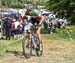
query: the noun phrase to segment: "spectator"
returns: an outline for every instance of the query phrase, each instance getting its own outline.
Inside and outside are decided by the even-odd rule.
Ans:
[[[1,38],[1,18],[0,20],[0,40]]]
[[[8,16],[5,20],[4,24],[5,32],[6,40],[9,39],[10,41],[11,31],[11,21],[9,17]]]
[[[19,24],[19,21],[18,20],[14,22],[15,26],[15,39],[18,38],[18,28],[17,28]]]
[[[19,26],[18,24],[18,31],[19,37],[22,37],[23,31],[23,24],[21,22]]]
[[[13,38],[14,40],[15,28],[15,20],[12,20],[11,27],[11,35]]]
[[[1,20],[2,20],[1,25],[2,31],[1,29],[2,37],[2,39],[5,34],[4,22],[5,22],[5,17],[2,17]]]

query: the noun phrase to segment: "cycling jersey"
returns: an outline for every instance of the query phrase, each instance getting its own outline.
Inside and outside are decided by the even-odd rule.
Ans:
[[[31,12],[31,15],[29,16],[32,16],[30,22],[34,25],[36,22],[38,26],[39,25],[40,19],[41,19],[43,15],[41,15],[39,10],[38,9],[34,9],[31,11],[29,12],[28,10],[26,13],[26,15],[30,15],[28,14]]]
[[[33,25],[35,23],[39,24],[40,20],[42,17],[42,15],[41,15],[39,10],[37,9],[33,9],[32,14],[32,16],[36,16],[36,17],[31,19]]]

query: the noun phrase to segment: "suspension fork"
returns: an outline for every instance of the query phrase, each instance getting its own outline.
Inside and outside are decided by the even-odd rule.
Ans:
[[[32,42],[34,46],[34,48],[38,48],[36,44],[36,40],[34,39],[38,39],[33,35],[35,34],[32,34]]]

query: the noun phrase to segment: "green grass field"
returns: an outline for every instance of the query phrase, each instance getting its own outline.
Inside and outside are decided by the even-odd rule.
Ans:
[[[48,34],[42,34],[43,45],[44,49],[43,56],[38,58],[39,57],[33,56],[31,56],[33,57],[28,60],[25,59],[22,52],[22,43],[20,39],[14,40],[10,39],[12,40],[0,40],[0,63],[22,63],[20,62],[27,63],[33,63],[33,61],[36,63],[42,63],[41,59],[42,61],[43,59],[43,63],[51,63],[49,62],[54,63],[64,63],[62,62],[67,63],[75,63],[75,58],[74,60],[75,54],[74,56],[75,50],[74,51],[75,47],[75,40],[73,37],[73,41],[68,37],[69,36],[65,37],[65,34],[59,35],[61,34],[50,34],[52,35]]]
[[[21,43],[22,43],[20,39],[16,40],[11,40],[13,39],[9,40],[0,40],[0,56],[4,54],[6,51],[10,49],[13,50],[14,47],[15,51],[18,47],[21,47]],[[42,37],[45,37],[45,39],[50,40],[59,40],[63,41],[74,42],[75,40],[73,37],[72,39],[74,40],[72,41],[69,36],[66,36],[65,38],[65,34],[42,34]]]
[[[19,40],[0,40],[0,56],[1,56],[5,55],[3,54],[7,52],[6,51],[10,49],[11,50],[16,48],[20,46],[21,45],[21,41]]]

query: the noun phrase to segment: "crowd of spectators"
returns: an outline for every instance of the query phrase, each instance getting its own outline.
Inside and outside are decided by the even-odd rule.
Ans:
[[[18,38],[22,36],[24,30],[24,22],[23,22],[23,17],[25,13],[22,12],[22,9],[21,12],[17,12],[17,13],[15,13],[13,12],[13,13],[10,13],[8,12],[9,15],[2,16],[0,17],[0,39],[2,39],[3,38],[7,40],[10,40],[12,37],[14,39]],[[46,12],[44,14],[43,13],[40,13],[43,14],[45,16],[45,20],[44,20],[44,28],[45,28],[45,30],[49,31],[50,34],[54,32],[57,26],[58,28],[64,28],[67,25],[67,21],[66,18],[61,18],[62,19],[58,18],[58,16],[57,15],[50,12]],[[3,14],[4,14],[4,11],[3,11]],[[0,15],[2,14],[0,13]],[[19,15],[18,13],[20,13]],[[7,12],[5,13],[6,14]],[[41,12],[41,11],[40,11]],[[21,14],[21,15],[20,15]],[[47,15],[48,14],[48,15]]]
[[[23,23],[21,17],[20,17],[17,19],[13,17],[12,18],[9,16],[5,16],[7,17],[1,17],[0,20],[0,39],[4,38],[4,36],[6,40],[10,40],[12,36],[13,39],[20,37],[18,36],[21,36],[22,33],[23,35]]]

